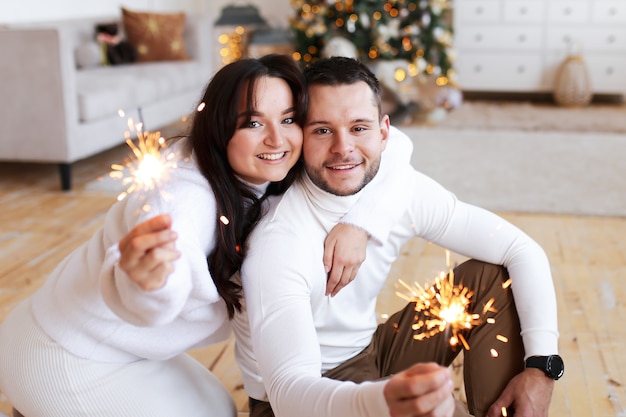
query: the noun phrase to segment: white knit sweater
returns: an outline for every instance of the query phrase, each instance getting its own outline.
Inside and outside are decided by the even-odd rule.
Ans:
[[[214,195],[207,181],[199,172],[193,158],[183,159],[185,141],[179,141],[170,149],[182,158],[167,180],[155,190],[147,193],[132,193],[125,199],[114,204],[107,213],[104,226],[87,242],[75,250],[54,270],[45,283],[33,296],[33,310],[36,320],[48,335],[71,352],[83,358],[107,362],[122,362],[133,361],[139,358],[166,359],[192,348],[224,340],[231,332],[225,304],[220,297],[208,271],[206,257],[215,246],[216,206]],[[117,243],[136,225],[149,218],[162,213],[169,213],[173,220],[173,228],[178,234],[176,245],[183,255],[175,262],[175,269],[163,287],[155,291],[144,291],[128,277],[117,265],[120,255]],[[148,212],[142,209],[147,202],[151,208]]]

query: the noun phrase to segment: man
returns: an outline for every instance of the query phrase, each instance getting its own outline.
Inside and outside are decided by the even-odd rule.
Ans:
[[[444,333],[417,341],[411,326],[419,317],[412,302],[378,327],[375,314],[376,298],[390,268],[405,243],[415,235],[474,259],[455,268],[455,281],[474,291],[470,310],[479,314],[492,298],[491,316],[496,323],[484,322],[463,333],[471,349],[465,351],[464,369],[469,411],[476,416],[499,416],[505,408],[525,416],[547,416],[554,380],[562,375],[562,362],[558,356],[556,305],[549,264],[543,250],[523,232],[494,214],[462,202],[433,181],[408,166],[395,180],[403,182],[407,194],[403,201],[387,201],[391,210],[403,209],[401,218],[395,220],[386,240],[381,245],[371,242],[355,280],[333,297],[326,296],[326,273],[320,261],[323,255],[320,244],[331,229],[360,196],[360,191],[375,179],[389,133],[389,118],[380,114],[380,86],[371,71],[353,59],[336,57],[315,62],[306,71],[310,95],[303,150],[306,174],[282,196],[270,201],[270,210],[252,234],[241,274],[248,313],[251,340],[236,325],[239,345],[237,355],[251,399],[251,415],[288,417],[321,416],[450,416],[456,411],[447,367],[459,351],[451,347]],[[502,286],[511,277],[512,291]],[[489,353],[496,348],[497,359]]]

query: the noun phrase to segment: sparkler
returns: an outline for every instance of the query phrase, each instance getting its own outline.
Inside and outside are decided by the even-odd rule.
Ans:
[[[449,340],[450,346],[455,346],[461,343],[466,350],[471,349],[461,331],[468,330],[482,322],[482,316],[489,311],[495,312],[492,299],[483,307],[482,314],[467,312],[473,293],[470,289],[460,284],[454,285],[454,273],[451,268],[447,276],[442,272],[433,285],[424,288],[415,282],[413,287],[400,280],[399,283],[409,291],[408,295],[397,291],[397,295],[411,302],[415,302],[415,311],[422,314],[424,318],[419,319],[413,324],[413,328],[417,333],[413,336],[417,340],[422,340],[433,336],[441,332],[450,333]]]
[[[126,143],[132,151],[133,158],[129,158],[125,164],[112,164],[110,178],[121,179],[123,185],[128,187],[116,199],[121,200],[133,192],[145,192],[157,188],[160,183],[166,180],[170,170],[177,166],[175,154],[164,150],[165,146],[165,139],[161,137],[160,132],[145,132],[140,124],[135,125],[131,119],[128,120],[129,129],[126,133]],[[130,137],[130,130],[136,130],[137,134],[137,145]],[[150,209],[143,207],[146,211]]]
[[[443,332],[444,339],[448,339],[449,346],[454,347],[461,343],[466,351],[471,349],[462,332],[482,323],[483,317],[489,312],[498,313],[494,305],[495,299],[492,298],[484,305],[480,314],[467,312],[472,302],[473,291],[461,284],[454,285],[454,271],[450,266],[450,253],[446,250],[446,264],[450,270],[448,274],[441,272],[432,285],[423,287],[416,282],[410,285],[399,279],[399,284],[405,288],[408,292],[395,292],[398,296],[409,302],[415,302],[415,311],[422,314],[416,314],[416,320],[412,326],[413,330],[417,332],[413,337],[417,340],[423,340]],[[499,334],[494,337],[498,342],[508,343],[508,337]],[[495,348],[491,348],[489,352],[492,358],[498,358],[499,354]],[[511,280],[509,279],[501,285],[504,291],[511,286]],[[487,317],[484,321],[488,324],[494,324],[496,321],[494,317]],[[501,411],[503,417],[508,416],[509,410],[502,406]],[[448,353],[444,351],[441,363],[444,363]]]
[[[125,132],[126,144],[131,148],[134,159],[130,158],[123,164],[113,164],[109,176],[114,179],[121,179],[124,186],[128,186],[126,190],[117,196],[117,201],[122,200],[133,192],[143,192],[155,189],[160,183],[165,181],[171,170],[177,167],[175,152],[165,151],[165,139],[160,136],[160,132],[148,132],[143,130],[143,125],[141,109],[139,106],[138,111],[140,123],[135,124],[131,118],[127,119],[129,129]],[[137,146],[131,139],[132,131],[137,131]],[[206,105],[202,101],[195,110],[202,112]],[[118,109],[118,115],[123,118],[125,114],[123,109]],[[170,197],[167,193],[160,192],[166,200]],[[182,121],[186,123],[187,117],[183,116]],[[149,207],[143,207],[144,211],[149,211]]]

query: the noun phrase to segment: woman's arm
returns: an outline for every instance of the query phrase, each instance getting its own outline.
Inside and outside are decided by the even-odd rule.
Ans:
[[[215,204],[213,196],[205,181],[193,181],[197,176],[188,169],[179,167],[175,172],[176,177],[166,184],[169,198],[162,198],[157,190],[154,195],[130,196],[121,202],[113,214],[107,217],[104,229],[108,248],[100,274],[99,283],[103,298],[111,310],[122,319],[138,326],[150,326],[166,324],[179,317],[189,302],[191,296],[203,299],[209,304],[220,299],[207,267],[206,259],[215,239]],[[140,211],[148,201],[151,208],[149,212]]]

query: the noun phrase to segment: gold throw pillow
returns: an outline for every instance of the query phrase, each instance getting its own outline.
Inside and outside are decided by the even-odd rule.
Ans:
[[[122,20],[127,39],[137,52],[137,62],[177,60],[184,60],[189,59],[185,48],[184,33],[186,16],[184,12],[174,13],[159,13],[131,11],[122,7]]]

